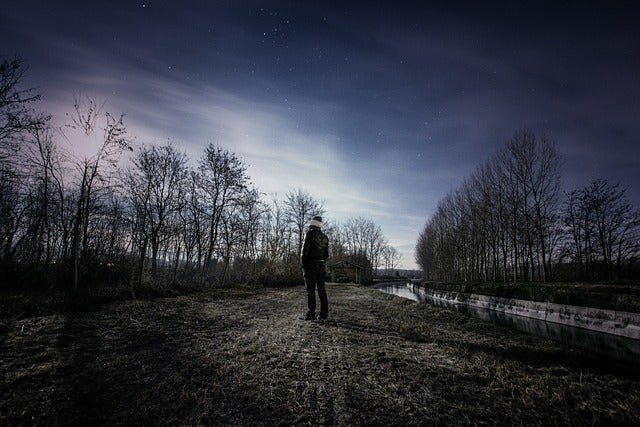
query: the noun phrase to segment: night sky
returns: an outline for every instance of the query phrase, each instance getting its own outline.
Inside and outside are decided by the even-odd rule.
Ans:
[[[563,159],[563,190],[580,189],[597,177],[624,186],[631,201],[640,208],[640,33],[633,2],[491,2],[159,1],[5,1],[0,12],[0,55],[6,58],[20,57],[29,68],[25,86],[38,86],[44,98],[38,106],[61,125],[77,94],[105,101],[107,111],[126,114],[125,122],[137,145],[171,141],[196,161],[210,142],[236,153],[248,166],[248,173],[258,190],[280,197],[298,187],[325,203],[327,221],[337,222],[360,215],[379,224],[389,242],[402,253],[404,267],[414,267],[413,250],[417,236],[441,199],[499,149],[519,129],[553,138]]]

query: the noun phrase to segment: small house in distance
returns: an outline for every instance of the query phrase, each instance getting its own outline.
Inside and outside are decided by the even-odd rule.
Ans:
[[[361,284],[361,273],[362,267],[350,262],[345,260],[333,264],[329,266],[331,281],[334,282],[344,283],[351,282],[358,284]]]

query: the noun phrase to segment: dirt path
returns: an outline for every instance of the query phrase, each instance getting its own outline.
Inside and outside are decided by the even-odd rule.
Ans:
[[[513,424],[518,425],[569,424],[640,424],[640,379],[609,370],[608,364],[583,353],[424,304],[412,302],[353,285],[329,285],[330,320],[322,323],[297,320],[304,311],[305,298],[302,288],[221,290],[175,298],[112,304],[79,316],[55,315],[6,321],[0,340],[0,425],[47,424],[307,425]]]

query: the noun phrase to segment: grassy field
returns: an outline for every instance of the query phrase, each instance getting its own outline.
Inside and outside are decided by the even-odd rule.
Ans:
[[[422,303],[410,302],[362,286],[329,284],[330,318],[328,322],[306,322],[297,319],[306,310],[303,287],[280,289],[245,288],[225,289],[173,297],[111,303],[72,315],[63,313],[25,314],[0,317],[0,425],[104,424],[239,425],[440,425],[481,424],[536,425],[640,425],[640,377],[589,354]]]

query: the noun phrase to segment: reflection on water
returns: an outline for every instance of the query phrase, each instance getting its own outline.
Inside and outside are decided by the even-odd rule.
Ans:
[[[620,362],[633,362],[637,367],[640,362],[640,340],[633,339],[541,320],[530,318],[484,309],[454,303],[448,300],[432,297],[421,286],[408,283],[382,283],[372,286],[380,291],[416,301],[424,301],[434,305],[456,310],[480,319],[513,328],[530,334],[555,340],[567,346],[578,347],[599,353]]]

